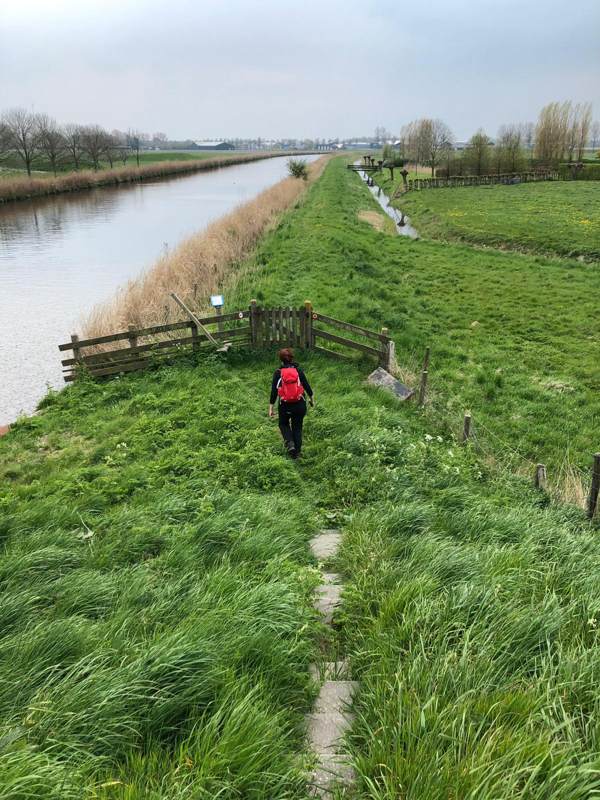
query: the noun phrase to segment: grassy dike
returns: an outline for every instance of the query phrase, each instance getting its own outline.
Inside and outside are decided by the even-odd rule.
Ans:
[[[472,410],[481,445],[490,452],[490,459],[506,461],[529,474],[538,461],[547,463],[553,483],[567,486],[569,499],[576,499],[579,470],[589,471],[592,453],[599,448],[597,432],[600,415],[600,361],[596,338],[597,297],[600,290],[600,273],[594,264],[474,248],[465,244],[452,244],[383,235],[358,218],[361,210],[374,207],[362,182],[338,160],[328,169],[312,199],[270,237],[259,252],[253,269],[240,283],[236,300],[243,301],[257,292],[259,301],[296,304],[307,298],[326,313],[373,327],[387,326],[395,335],[399,364],[418,370],[426,345],[432,348],[430,378],[435,414],[457,433],[465,410]]]
[[[523,480],[490,467],[469,448],[458,448],[440,420],[363,385],[370,363],[341,364],[316,355],[302,359],[317,393],[317,408],[308,418],[306,451],[301,462],[284,460],[275,423],[265,418],[272,355],[233,354],[182,359],[171,367],[95,385],[87,380],[46,399],[42,415],[20,421],[0,445],[0,797],[123,800],[221,798],[307,798],[302,776],[302,717],[314,696],[307,668],[318,652],[320,631],[310,597],[317,578],[306,545],[318,526],[340,526],[347,532],[338,567],[348,585],[340,624],[354,676],[362,682],[350,747],[356,761],[359,798],[584,798],[599,790],[598,704],[600,591],[596,579],[600,554],[596,538],[577,508],[551,506]],[[318,309],[366,324],[387,324],[397,336],[399,359],[430,336],[431,314],[409,315],[432,296],[414,290],[436,264],[442,269],[442,245],[401,241],[358,220],[358,212],[375,208],[364,187],[335,159],[301,204],[266,239],[227,292],[232,307],[254,296],[262,302],[297,303],[309,296]],[[468,259],[461,246],[448,271]]]

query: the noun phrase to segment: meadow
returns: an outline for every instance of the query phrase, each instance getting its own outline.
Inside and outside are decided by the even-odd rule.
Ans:
[[[450,430],[458,431],[465,411],[471,410],[479,442],[492,460],[508,462],[513,469],[531,473],[536,462],[547,463],[552,481],[572,500],[583,500],[578,470],[588,472],[592,455],[598,448],[600,357],[595,329],[600,276],[595,264],[475,248],[465,244],[410,240],[379,232],[358,217],[362,210],[376,208],[363,183],[336,158],[316,186],[310,203],[306,203],[260,247],[253,266],[238,280],[234,303],[251,296],[257,284],[259,302],[297,304],[308,298],[323,312],[375,328],[387,326],[395,338],[399,365],[416,379],[426,346],[431,346],[430,384],[432,412],[445,420]]]
[[[599,279],[592,265],[395,237],[358,216],[378,209],[360,180],[335,158],[300,203],[264,239],[252,256],[223,278],[228,310],[258,302],[297,305],[309,297],[318,310],[371,327],[389,326],[405,372],[416,371],[425,343],[433,345],[431,406],[423,411],[363,384],[372,363],[305,354],[301,360],[316,391],[317,408],[308,415],[303,460],[285,460],[275,423],[265,416],[274,353],[183,356],[171,366],[98,384],[85,380],[44,400],[41,415],[20,421],[0,444],[0,795],[16,800],[87,798],[106,800],[307,798],[302,718],[316,693],[307,666],[319,657],[322,633],[310,596],[318,578],[306,543],[319,527],[341,527],[346,535],[336,568],[347,583],[339,629],[354,677],[361,682],[349,745],[358,776],[356,798],[421,800],[470,797],[482,800],[589,798],[600,791],[598,705],[600,595],[596,576],[600,563],[597,532],[577,506],[562,506],[503,465],[502,448],[482,453],[483,440],[461,448],[456,438],[466,401],[472,402],[476,424],[558,465],[566,445],[583,465],[594,440],[598,367],[592,348],[592,301]]]
[[[424,237],[449,241],[461,241],[498,248],[512,249],[528,253],[574,258],[580,257],[588,261],[600,261],[600,184],[596,181],[558,181],[541,183],[527,183],[511,186],[489,186],[413,191],[402,195],[393,203],[408,215],[414,225]],[[388,195],[398,186],[398,180],[390,181],[389,177],[377,176],[376,180]]]

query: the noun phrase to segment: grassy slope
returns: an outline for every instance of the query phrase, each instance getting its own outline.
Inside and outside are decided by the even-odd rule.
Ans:
[[[100,387],[83,383],[49,399],[44,414],[23,422],[0,442],[0,538],[5,548],[0,568],[0,735],[25,736],[0,743],[0,790],[12,798],[211,798],[305,797],[294,754],[300,747],[298,723],[311,698],[306,666],[315,655],[317,630],[308,599],[315,580],[305,544],[317,525],[332,521],[349,529],[340,565],[350,582],[343,630],[355,674],[363,683],[352,741],[364,798],[440,798],[587,797],[598,778],[583,766],[600,758],[595,719],[599,668],[596,623],[600,609],[597,544],[576,510],[544,509],[545,501],[520,481],[489,471],[428,417],[360,384],[367,365],[343,365],[314,356],[305,361],[320,403],[308,422],[306,459],[298,464],[282,459],[275,426],[264,417],[271,358],[231,356],[115,380]],[[320,308],[360,321],[388,322],[397,331],[408,318],[397,294],[406,294],[409,279],[389,280],[413,261],[430,271],[441,246],[399,241],[356,220],[356,210],[372,207],[363,187],[335,163],[300,207],[266,241],[238,296],[294,302],[309,296]],[[401,333],[405,343],[420,334],[413,323]]]
[[[338,161],[328,169],[312,202],[302,208],[270,238],[258,255],[259,300],[294,303],[310,298],[321,311],[359,323],[389,327],[396,339],[399,364],[413,364],[428,343],[432,348],[431,382],[440,408],[453,426],[459,426],[466,407],[472,410],[484,443],[497,452],[506,449],[496,436],[533,461],[548,461],[554,479],[566,460],[587,469],[592,451],[598,448],[597,428],[600,417],[600,360],[596,342],[596,298],[600,289],[600,274],[595,266],[491,251],[482,252],[465,245],[450,245],[381,235],[356,217],[359,210],[372,207],[363,184]],[[256,278],[253,274],[239,286],[238,297],[241,303],[254,293]],[[491,432],[486,438],[482,425]]]
[[[451,241],[463,241],[495,247],[505,247],[529,252],[567,257],[582,256],[589,260],[600,261],[600,184],[596,181],[576,181],[449,189],[415,191],[402,196],[394,203],[408,215],[422,236]],[[398,185],[398,179],[392,184],[388,177],[377,178],[387,193]]]

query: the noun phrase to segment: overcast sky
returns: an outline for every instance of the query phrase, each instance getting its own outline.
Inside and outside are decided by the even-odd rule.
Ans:
[[[481,125],[493,136],[501,123],[535,120],[541,106],[554,99],[592,100],[595,118],[600,118],[600,0],[288,0],[0,0],[0,109],[18,105],[50,113],[62,122],[97,122],[111,129],[135,127],[149,133],[164,131],[172,138],[253,137],[341,137],[370,133],[380,124],[397,133],[403,123],[422,116],[440,117],[450,125],[459,140],[467,138]]]

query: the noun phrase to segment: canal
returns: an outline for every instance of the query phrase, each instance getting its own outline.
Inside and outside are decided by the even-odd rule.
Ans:
[[[119,287],[152,265],[159,256],[211,222],[285,177],[287,158],[281,157],[168,179],[153,180],[117,188],[108,188],[5,204],[0,210],[0,425],[13,421],[19,414],[32,412],[48,387],[63,388],[58,345],[80,329],[82,319],[97,303],[110,298]],[[319,156],[307,156],[306,161],[312,161]]]

